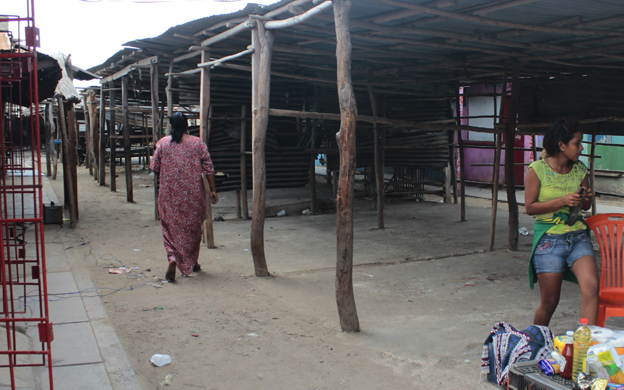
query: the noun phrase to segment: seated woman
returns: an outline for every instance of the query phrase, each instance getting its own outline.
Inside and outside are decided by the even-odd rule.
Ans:
[[[525,207],[527,214],[536,216],[534,241],[529,267],[530,286],[532,289],[536,278],[539,282],[541,302],[534,316],[534,324],[548,326],[558,304],[563,280],[577,282],[581,290],[580,318],[587,318],[590,325],[595,325],[597,320],[599,295],[598,272],[591,242],[587,233],[588,227],[579,211],[577,215],[571,218],[570,211],[581,204],[584,211],[591,207],[592,190],[588,186],[587,167],[579,160],[583,147],[581,143],[583,134],[578,122],[562,119],[554,123],[544,136],[543,143],[542,159],[531,164],[526,174]]]

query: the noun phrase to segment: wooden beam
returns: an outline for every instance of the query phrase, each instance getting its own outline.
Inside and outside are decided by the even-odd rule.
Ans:
[[[148,67],[152,62],[158,63],[158,56],[153,56],[146,58],[142,59],[128,66],[112,75],[100,79],[100,84],[107,83],[121,78],[125,76],[134,70],[139,68]]]
[[[204,56],[205,51],[202,51],[202,62],[196,66],[199,68],[211,67],[233,59],[239,58],[253,53],[255,49],[251,48],[250,49],[228,56],[224,57],[220,59],[210,61],[208,56]],[[206,58],[209,61],[204,62]]]
[[[75,228],[77,223],[76,203],[75,192],[73,191],[74,185],[74,176],[71,171],[71,161],[72,150],[76,149],[70,147],[70,138],[68,134],[68,126],[66,118],[66,112],[62,96],[58,96],[57,99],[60,130],[62,139],[62,150],[64,173],[63,179],[64,181],[64,197],[66,200],[66,205],[69,210],[70,216],[70,228]]]
[[[338,192],[336,200],[337,222],[337,230],[336,298],[341,327],[344,332],[359,332],[360,330],[353,290],[352,276],[353,260],[353,188],[355,169],[355,145],[356,109],[357,105],[351,82],[351,47],[349,23],[349,14],[351,6],[351,0],[334,0],[333,5],[337,45],[336,45],[338,92],[341,116],[341,123],[340,130],[336,135],[340,152],[340,166]]]
[[[274,29],[279,29],[291,27],[304,22],[309,19],[327,9],[331,8],[332,4],[332,0],[328,0],[320,4],[301,14],[288,19],[281,20],[275,21],[265,22],[264,25],[267,30]]]
[[[249,19],[241,23],[235,27],[225,31],[225,32],[221,33],[202,41],[201,46],[210,46],[215,43],[225,40],[238,34],[244,31],[249,30],[255,27],[256,21],[252,19]]]
[[[370,21],[374,23],[381,23],[394,20],[421,14],[421,12],[414,10],[404,9],[399,11],[394,11],[386,13],[373,17]],[[423,6],[431,7],[442,8],[457,4],[457,0],[436,0],[426,3],[424,3]]]
[[[270,89],[272,48],[275,36],[274,32],[264,29],[263,23],[258,23],[252,31],[252,45],[255,50],[252,56],[252,139],[253,169],[253,203],[251,237],[251,247],[256,277],[263,277],[270,276],[266,262],[264,247],[264,225],[266,194],[266,165],[265,156],[266,134],[269,116]]]
[[[425,13],[447,17],[453,19],[462,20],[481,24],[521,29],[558,34],[589,35],[603,35],[624,36],[624,32],[619,31],[599,30],[576,29],[572,28],[556,27],[533,25],[497,20],[490,19],[477,16],[457,13],[429,7],[422,6],[397,0],[379,0],[379,2],[405,8],[419,11]]]

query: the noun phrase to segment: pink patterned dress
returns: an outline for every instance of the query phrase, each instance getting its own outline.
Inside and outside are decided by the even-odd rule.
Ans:
[[[153,172],[159,173],[160,181],[158,204],[165,247],[167,254],[168,261],[175,261],[178,268],[183,275],[189,276],[198,260],[202,236],[202,224],[205,219],[206,205],[206,194],[201,174],[214,175],[214,168],[206,144],[198,137],[190,136],[187,140],[180,144],[171,141],[171,136],[163,137],[157,144],[151,165]]]

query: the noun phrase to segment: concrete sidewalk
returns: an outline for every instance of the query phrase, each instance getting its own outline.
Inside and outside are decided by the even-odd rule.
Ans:
[[[141,386],[110,321],[88,273],[72,261],[66,250],[70,244],[64,241],[61,235],[52,234],[59,229],[59,225],[45,225],[46,237],[45,250],[46,254],[50,320],[53,324],[54,340],[51,344],[54,388],[78,390],[141,389]],[[49,389],[48,371],[47,367],[35,367],[33,371],[36,389]],[[43,176],[43,200],[47,205],[51,200],[56,204],[61,204],[52,189],[47,177]],[[34,324],[27,329],[27,334],[34,344],[38,339],[37,328]]]

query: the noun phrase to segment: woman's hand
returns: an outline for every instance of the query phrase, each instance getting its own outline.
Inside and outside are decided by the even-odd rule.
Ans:
[[[212,204],[214,204],[218,203],[219,199],[217,194],[216,191],[210,191],[209,195],[211,200]]]
[[[563,197],[562,196],[563,205],[572,208],[577,206],[583,202],[584,195],[579,194],[579,190],[575,192],[567,195]]]

